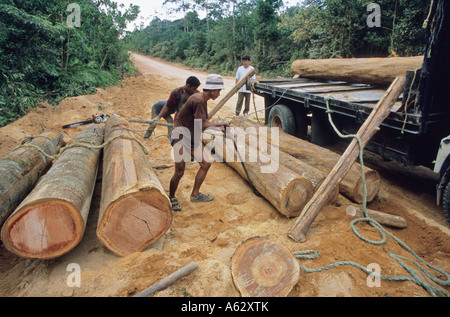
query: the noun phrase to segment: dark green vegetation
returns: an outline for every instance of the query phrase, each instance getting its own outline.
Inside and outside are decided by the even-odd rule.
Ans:
[[[290,66],[295,59],[306,58],[340,58],[386,56],[391,55],[406,56],[424,54],[426,33],[422,26],[427,17],[430,1],[413,0],[305,0],[297,6],[286,8],[281,0],[166,0],[166,4],[178,7],[184,14],[184,19],[170,21],[154,18],[148,26],[135,31],[125,39],[131,49],[169,61],[182,62],[189,66],[223,74],[233,74],[241,62],[241,56],[250,55],[259,74],[265,77],[290,76]],[[370,3],[379,3],[381,27],[369,28],[367,20],[374,11],[366,9]],[[200,12],[206,18],[200,19],[196,12]]]
[[[91,1],[85,0],[32,0],[0,0],[0,127],[23,116],[27,108],[35,107],[38,102],[46,100],[52,104],[56,104],[65,97],[94,92],[96,87],[103,87],[116,84],[120,78],[133,70],[127,51],[120,38],[126,27],[126,23],[135,19],[139,13],[139,7],[122,8],[110,0]],[[70,3],[77,4],[78,8],[70,8]]]

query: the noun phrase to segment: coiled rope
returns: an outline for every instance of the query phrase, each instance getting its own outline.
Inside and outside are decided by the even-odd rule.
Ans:
[[[374,272],[357,263],[350,261],[343,261],[334,263],[320,268],[312,269],[300,266],[300,269],[307,273],[314,273],[332,269],[341,266],[349,265],[355,267],[376,278],[392,281],[410,281],[422,287],[433,297],[441,296],[450,297],[450,294],[445,290],[429,283],[423,279],[418,275],[418,271],[407,265],[404,260],[409,260],[432,281],[441,286],[450,286],[450,275],[446,272],[428,263],[413,251],[409,246],[383,227],[379,223],[368,216],[367,211],[367,187],[365,177],[365,170],[363,156],[363,148],[361,139],[356,135],[344,135],[338,130],[333,122],[331,114],[334,112],[330,109],[330,97],[326,97],[327,113],[332,127],[341,138],[353,138],[357,139],[360,146],[360,153],[359,157],[362,170],[362,179],[364,186],[364,192],[363,211],[364,217],[351,221],[350,226],[357,237],[368,243],[375,245],[381,245],[386,243],[388,236],[392,238],[406,250],[412,254],[418,261],[389,252],[389,256],[400,264],[411,276],[397,276],[381,275]],[[380,241],[373,241],[363,236],[359,231],[356,224],[360,222],[367,222],[373,227],[377,229],[381,237]],[[319,252],[315,250],[293,252],[294,256],[299,259],[315,259],[320,256]],[[428,272],[424,266],[441,274],[446,279],[440,279]]]

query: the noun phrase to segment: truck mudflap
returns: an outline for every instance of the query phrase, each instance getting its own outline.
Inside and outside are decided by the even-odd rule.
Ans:
[[[442,201],[443,192],[446,186],[450,179],[450,135],[441,141],[440,147],[437,156],[434,169],[434,172],[440,174],[440,179],[437,185],[437,205],[441,205]]]

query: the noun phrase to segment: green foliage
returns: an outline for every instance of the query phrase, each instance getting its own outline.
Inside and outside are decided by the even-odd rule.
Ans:
[[[107,0],[99,1],[79,0],[75,3],[80,6],[81,20],[80,27],[70,27],[66,20],[71,12],[67,10],[69,4],[74,1],[46,0],[33,1],[17,0],[0,0],[0,79],[0,126],[3,126],[23,116],[28,108],[33,107],[43,99],[55,104],[66,97],[93,92],[96,87],[104,87],[115,84],[121,78],[134,70],[125,47],[120,39],[128,21],[135,19],[140,11],[138,7],[121,8],[114,2]]]

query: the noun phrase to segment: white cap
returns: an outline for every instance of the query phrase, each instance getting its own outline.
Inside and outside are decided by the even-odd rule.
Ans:
[[[223,79],[220,75],[214,74],[210,74],[212,75],[208,75],[206,80],[205,87],[204,85],[203,89],[210,90],[224,90],[225,88]]]

